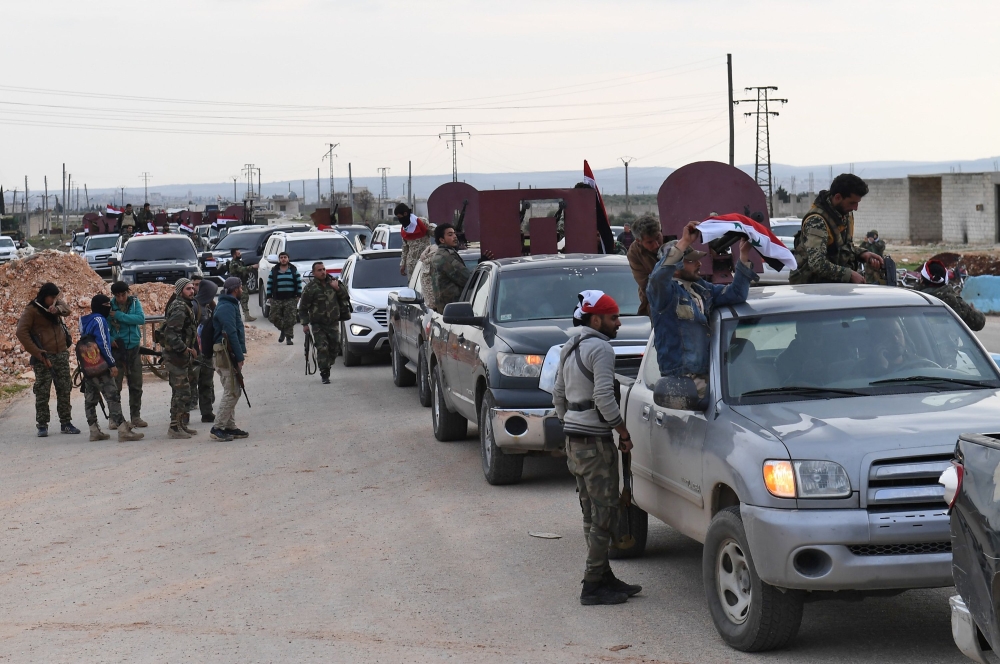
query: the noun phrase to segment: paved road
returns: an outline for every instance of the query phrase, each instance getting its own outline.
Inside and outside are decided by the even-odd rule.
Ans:
[[[951,642],[946,589],[909,592],[893,598],[808,604],[800,634],[787,650],[762,656],[743,655],[724,646],[710,623],[700,580],[701,546],[654,521],[646,558],[616,564],[620,577],[645,585],[643,594],[618,607],[581,607],[577,601],[584,551],[573,484],[560,460],[528,460],[521,485],[490,488],[481,477],[477,440],[439,444],[430,433],[429,412],[418,405],[414,389],[394,389],[386,363],[334,369],[331,387],[303,375],[301,349],[272,343],[253,347],[247,377],[254,408],[238,407],[239,424],[253,433],[249,439],[226,444],[166,439],[167,386],[158,380],[147,385],[147,439],[136,444],[90,443],[83,437],[32,438],[33,403],[22,398],[0,416],[0,499],[5,537],[0,546],[0,661],[209,661],[218,662],[337,661],[636,662],[965,662]],[[527,531],[551,531],[564,536],[558,540],[534,539]],[[77,423],[82,425],[82,397],[73,399]]]

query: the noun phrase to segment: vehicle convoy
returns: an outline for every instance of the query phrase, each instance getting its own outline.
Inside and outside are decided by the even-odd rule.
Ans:
[[[352,313],[349,320],[341,323],[341,343],[345,367],[359,365],[363,356],[387,352],[389,348],[388,337],[388,298],[390,293],[406,285],[406,276],[400,274],[398,268],[401,251],[366,251],[352,255],[344,264],[341,280],[347,285],[351,300]]]
[[[198,255],[191,240],[185,236],[176,234],[131,237],[124,242],[120,251],[120,259],[116,254],[108,259],[113,269],[112,280],[133,284],[155,282],[174,284],[179,278],[189,278],[193,275],[200,274]]]
[[[266,241],[263,253],[258,261],[258,296],[260,305],[265,317],[269,316],[270,308],[266,301],[266,283],[271,270],[278,262],[278,253],[288,252],[290,263],[296,267],[303,281],[303,287],[312,279],[311,270],[314,262],[323,262],[328,272],[334,276],[339,277],[347,258],[355,253],[354,248],[346,238],[340,234],[321,231],[296,232],[276,231]]]
[[[5,236],[0,236],[0,265],[12,260],[18,259],[18,250],[17,246],[12,238]]]
[[[550,348],[568,341],[579,291],[600,288],[616,300],[622,312],[622,325],[614,341],[617,373],[635,375],[650,332],[649,318],[635,315],[639,305],[638,293],[625,256],[570,254],[509,258],[482,262],[472,275],[459,302],[446,305],[443,315],[433,314],[430,325],[429,367],[432,377],[432,420],[435,437],[442,441],[464,438],[469,419],[479,424],[483,473],[490,484],[509,484],[520,480],[525,455],[563,455],[564,435],[549,393],[539,388],[544,359]]]
[[[962,434],[955,445],[954,458],[939,479],[944,488],[944,500],[950,512],[951,538],[953,549],[952,571],[958,594],[950,598],[953,637],[960,650],[972,660],[985,664],[996,661],[1000,650],[1000,617],[998,611],[1000,568],[1000,544],[996,535],[1000,527],[1000,511],[997,500],[1000,483],[997,470],[1000,465],[1000,434]]]
[[[221,285],[226,275],[226,266],[231,257],[231,249],[240,249],[243,263],[247,265],[257,264],[261,257],[267,240],[277,231],[290,233],[311,231],[312,227],[307,224],[291,224],[276,226],[244,226],[232,230],[210,250],[201,253],[200,262],[205,277]],[[252,283],[248,285],[250,292],[256,292],[258,286],[257,279],[253,278]]]
[[[82,254],[87,261],[89,266],[98,274],[102,276],[110,276],[113,270],[108,261],[111,257],[116,244],[119,238],[119,234],[114,234],[105,234],[89,236],[85,243]]]
[[[634,444],[632,455],[635,512],[629,515],[638,542],[626,555],[641,555],[645,542],[646,512],[703,544],[703,577],[711,618],[723,639],[738,650],[757,651],[780,647],[796,635],[805,599],[900,592],[906,589],[950,586],[952,557],[948,518],[937,479],[950,462],[955,439],[963,432],[995,430],[1000,398],[999,368],[960,319],[940,300],[899,288],[826,284],[753,288],[746,303],[718,309],[713,316],[708,400],[676,390],[674,379],[661,379],[653,341],[649,344],[637,379],[626,389],[625,419]]]
[[[422,261],[418,261],[411,276],[408,287],[388,293],[388,335],[391,347],[394,384],[400,387],[412,386],[417,381],[420,404],[428,408],[431,404],[431,381],[428,358],[431,309],[426,305],[422,277],[428,266]],[[481,254],[480,249],[460,250],[459,254],[470,271],[476,270]]]
[[[368,226],[362,225],[337,225],[324,230],[340,233],[346,237],[359,252],[364,250],[368,247],[368,243],[373,231]]]

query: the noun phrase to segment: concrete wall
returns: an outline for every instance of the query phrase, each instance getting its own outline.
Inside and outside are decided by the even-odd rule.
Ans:
[[[940,242],[942,238],[942,181],[940,176],[911,176],[907,178],[909,190],[909,238],[912,243],[933,243]]]
[[[998,233],[997,186],[1000,182],[1000,173],[942,174],[942,195],[941,200],[943,223],[943,238],[946,242],[980,244],[990,244],[1000,241]]]
[[[893,178],[891,179],[871,179],[865,181],[869,186],[869,194],[863,198],[855,215],[855,241],[861,240],[870,229],[878,229],[881,239],[890,242],[897,241],[910,241],[910,195],[908,178]]]

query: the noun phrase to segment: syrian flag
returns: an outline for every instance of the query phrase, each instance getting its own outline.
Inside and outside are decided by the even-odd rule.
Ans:
[[[214,226],[219,227],[227,227],[230,223],[237,224],[241,221],[239,219],[219,217],[213,224]]]
[[[613,253],[614,247],[614,240],[608,221],[608,217],[605,205],[592,170],[587,160],[584,160],[583,172],[584,174],[584,182],[593,188],[597,194],[598,203],[603,214],[603,219],[598,219],[598,231],[601,236],[604,253],[608,254]]]
[[[748,239],[750,243],[771,267],[777,271],[785,267],[791,270],[797,269],[797,262],[792,253],[768,228],[741,214],[731,213],[712,217],[702,222],[698,226],[703,242],[709,243],[729,235],[732,240],[741,237]]]
[[[153,222],[147,222],[147,227],[150,233],[155,233],[158,231],[157,230]]]
[[[178,226],[180,230],[190,234],[194,232],[194,230],[193,226],[192,226],[187,223],[182,223]]]
[[[113,216],[119,216],[123,215],[123,210],[115,207],[111,205],[106,205],[106,216],[112,217]]]

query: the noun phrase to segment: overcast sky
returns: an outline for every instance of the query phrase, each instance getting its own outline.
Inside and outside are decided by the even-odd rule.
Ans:
[[[887,160],[954,160],[1000,155],[999,2],[904,2],[769,2],[546,0],[458,1],[174,0],[35,0],[6,4],[0,49],[5,65],[0,88],[0,185],[38,190],[48,174],[50,191],[59,189],[62,161],[80,185],[141,189],[140,172],[151,172],[151,184],[226,181],[250,161],[261,167],[264,181],[315,178],[328,142],[336,143],[335,175],[373,176],[381,166],[400,176],[412,159],[415,174],[450,173],[452,152],[438,135],[452,122],[471,133],[459,148],[459,172],[577,169],[586,157],[595,168],[613,167],[621,156],[634,156],[636,166],[679,166],[692,161],[729,158],[725,53],[732,52],[737,99],[745,86],[775,85],[789,102],[772,121],[772,161],[800,165]],[[754,122],[741,116],[750,104],[737,106],[736,163],[754,160]]]

